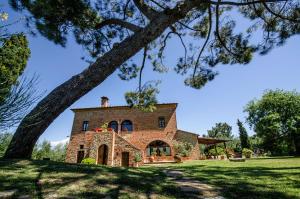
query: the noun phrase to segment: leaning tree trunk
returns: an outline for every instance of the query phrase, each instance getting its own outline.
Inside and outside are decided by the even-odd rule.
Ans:
[[[34,146],[40,136],[47,128],[60,114],[77,100],[104,81],[109,76],[122,64],[148,44],[154,40],[164,32],[166,28],[185,16],[195,6],[197,1],[188,0],[183,4],[178,5],[173,9],[167,10],[166,12],[158,14],[147,26],[130,37],[123,41],[97,60],[81,73],[74,76],[56,88],[43,99],[37,105],[22,121],[13,137],[5,154],[4,158],[30,158]]]

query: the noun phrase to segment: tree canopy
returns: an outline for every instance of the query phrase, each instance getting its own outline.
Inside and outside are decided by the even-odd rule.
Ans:
[[[65,46],[69,34],[73,33],[78,44],[84,46],[90,56],[86,58],[90,66],[79,74],[72,77],[64,83],[56,88],[43,99],[22,122],[17,131],[5,157],[29,157],[35,143],[39,137],[57,116],[78,99],[100,84],[110,75],[118,69],[120,78],[126,80],[139,78],[139,83],[136,90],[126,95],[126,100],[131,106],[140,107],[149,106],[152,111],[156,100],[155,82],[150,87],[149,82],[142,83],[142,75],[145,67],[150,62],[154,71],[161,72],[169,71],[164,62],[166,47],[171,38],[177,38],[181,44],[183,53],[178,59],[176,66],[172,67],[177,73],[186,77],[184,83],[189,86],[198,89],[202,88],[206,83],[214,79],[218,73],[215,67],[219,64],[246,64],[250,62],[255,54],[265,54],[275,47],[283,44],[290,37],[300,33],[300,3],[296,0],[249,0],[233,1],[219,0],[215,1],[207,0],[104,0],[100,1],[78,0],[9,0],[11,6],[18,11],[24,11],[28,12],[27,25],[36,27],[39,33],[55,43]],[[143,54],[141,62],[136,64],[131,58],[141,50]],[[238,28],[237,18],[233,14],[246,23],[248,28]],[[41,114],[33,119],[32,115]],[[43,117],[43,121],[38,120]]]
[[[208,137],[214,138],[227,139],[231,139],[233,138],[232,131],[232,127],[226,123],[216,123],[214,128],[213,126],[212,129],[207,131],[208,133]]]
[[[274,90],[270,90],[265,92],[261,99],[250,101],[245,110],[248,114],[247,120],[249,124],[253,127],[258,137],[262,138],[262,144],[264,148],[274,154],[280,154],[287,153],[300,155],[300,93],[293,91]]]

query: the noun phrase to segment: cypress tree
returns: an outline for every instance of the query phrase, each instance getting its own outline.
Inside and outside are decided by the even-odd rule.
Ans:
[[[247,148],[249,149],[250,147],[250,143],[249,141],[247,132],[244,126],[243,127],[243,123],[239,120],[237,120],[237,124],[239,129],[239,136],[241,144],[241,147],[242,149]]]

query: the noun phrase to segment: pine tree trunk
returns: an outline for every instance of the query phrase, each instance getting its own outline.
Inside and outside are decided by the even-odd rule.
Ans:
[[[160,14],[154,19],[143,29],[123,41],[97,60],[81,73],[74,76],[56,88],[43,99],[37,105],[23,120],[20,124],[5,154],[4,158],[30,158],[34,146],[38,139],[51,123],[66,109],[81,97],[100,84],[118,68],[123,63],[138,52],[144,47],[163,33],[165,29],[186,15],[188,11],[192,9],[195,5],[195,1],[188,1],[185,4],[179,5],[172,10],[168,10],[168,14]]]

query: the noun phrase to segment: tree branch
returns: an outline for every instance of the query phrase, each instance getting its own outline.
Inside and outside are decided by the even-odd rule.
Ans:
[[[151,20],[156,17],[159,13],[149,6],[145,4],[144,0],[133,0],[133,1],[136,6],[140,11],[143,15],[144,15],[150,20]]]
[[[219,22],[220,24],[219,17],[219,5],[221,4],[216,4],[216,23],[215,34],[220,43],[225,49],[227,51],[231,54],[236,57],[240,56],[238,55],[233,52],[227,47],[225,42],[223,40],[220,35],[219,28]],[[221,0],[219,0],[217,1],[221,3]]]
[[[279,13],[274,12],[273,10],[269,8],[267,4],[264,2],[262,3],[266,10],[268,11],[273,15],[281,19],[291,21],[296,23],[300,23],[300,20],[296,20],[282,15]]]
[[[212,16],[211,7],[208,8],[209,18],[209,28],[207,36],[205,41],[201,49],[196,61],[193,73],[193,78],[195,77],[196,71],[198,67],[199,63],[199,61],[204,50],[209,40],[211,34],[212,26]]]
[[[283,2],[287,0],[255,0],[257,1],[252,0],[254,1],[240,2],[224,1],[219,2],[213,1],[208,1],[205,3],[209,3],[213,5],[226,5],[239,6],[243,6],[256,4],[263,3],[263,2],[266,3],[274,3]]]
[[[142,29],[140,28],[142,27],[140,27],[136,25],[120,19],[114,18],[110,19],[107,19],[96,25],[96,29],[100,29],[104,27],[104,26],[111,25],[117,25],[132,31],[133,32],[137,32]]]
[[[147,45],[144,49],[143,57],[142,64],[139,75],[139,92],[141,92],[142,88],[142,78],[143,68],[144,70],[147,54],[147,48],[148,50]]]

